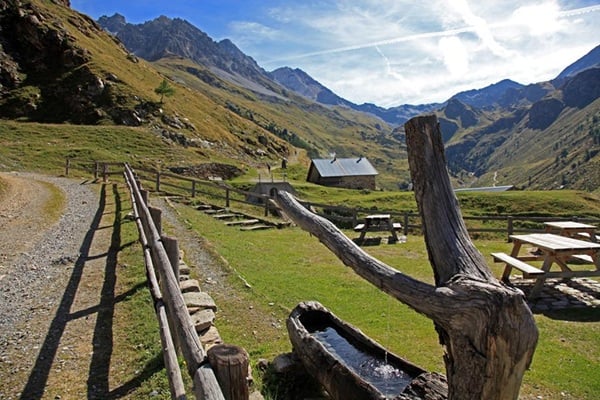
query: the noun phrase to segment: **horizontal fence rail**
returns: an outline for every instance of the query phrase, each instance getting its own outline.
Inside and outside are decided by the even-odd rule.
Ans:
[[[276,207],[268,195],[236,189],[221,181],[214,181],[202,180],[165,172],[158,172],[150,169],[138,168],[135,176],[157,192],[194,198],[201,197],[208,200],[214,205],[229,208],[235,203],[256,209],[266,216],[273,214],[277,215]],[[462,215],[469,233],[473,235],[489,234],[505,236],[508,241],[512,234],[541,232],[545,229],[543,222],[568,220],[592,224],[600,225],[600,218],[594,218],[577,216],[563,217],[546,217],[522,215],[484,215],[480,216]],[[313,202],[300,201],[308,208],[317,214],[329,220],[342,229],[351,229],[363,220],[366,215],[377,213],[390,214],[393,220],[402,224],[402,234],[421,234],[421,219],[419,214],[411,211],[385,210],[377,210],[346,207],[328,204],[321,204]],[[105,177],[119,173],[109,170],[109,166],[118,165],[121,172],[123,163],[97,162],[77,162],[70,160],[71,167],[94,174],[96,180],[101,174]]]
[[[234,188],[221,181],[208,181],[140,168],[134,172],[128,164],[112,162],[89,162],[67,159],[65,165],[65,176],[74,170],[92,174],[95,180],[102,176],[105,183],[109,176],[123,176],[129,190],[135,220],[139,233],[139,239],[143,248],[148,284],[154,302],[156,315],[159,323],[164,360],[167,371],[172,399],[186,399],[184,385],[177,357],[178,348],[184,358],[188,373],[194,384],[193,388],[196,399],[211,400],[225,400],[224,395],[188,312],[180,287],[173,256],[165,248],[168,242],[167,238],[161,236],[160,224],[155,222],[152,209],[147,204],[148,190],[142,190],[142,180],[157,192],[194,198],[201,196],[229,208],[234,202],[264,209],[265,216],[271,213],[279,215],[270,195],[245,191]],[[552,217],[505,215],[463,216],[470,234],[485,234],[505,235],[508,241],[513,233],[544,232],[544,222],[568,220],[599,225],[600,218],[574,216],[568,217]],[[389,214],[394,221],[401,223],[404,235],[421,233],[421,218],[419,214],[409,211],[363,209],[300,201],[306,208],[331,221],[342,229],[352,229],[369,214]]]
[[[196,399],[210,400],[225,400],[214,372],[207,363],[207,355],[203,348],[187,309],[177,278],[159,232],[153,221],[152,215],[145,198],[133,172],[129,166],[125,164],[125,178],[131,194],[135,217],[144,251],[148,278],[155,304],[164,351],[165,364],[167,368],[172,399],[185,399],[185,393],[177,359],[174,342],[177,342],[186,363],[188,372],[194,383],[194,392]],[[169,331],[169,325],[173,327],[173,332]],[[172,336],[174,332],[176,336],[175,341]]]

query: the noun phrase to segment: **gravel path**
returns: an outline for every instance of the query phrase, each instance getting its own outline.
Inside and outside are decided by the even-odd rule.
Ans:
[[[114,201],[109,184],[101,192],[101,186],[64,178],[25,173],[0,173],[0,182],[8,183],[0,192],[0,315],[0,400],[73,399],[103,399],[123,397],[122,388],[124,365],[115,353],[111,359],[110,326],[105,324],[117,316],[103,315],[103,308],[111,309],[106,302],[119,294],[114,291],[118,266],[111,254],[111,228],[115,217],[103,204]],[[254,332],[273,330],[282,331],[281,322],[270,315],[266,317],[236,293],[226,276],[237,273],[220,256],[206,249],[211,246],[181,221],[176,208],[163,198],[152,198],[150,203],[163,209],[163,219],[170,235],[177,237],[189,263],[206,291],[214,297],[220,307],[219,318],[227,318],[233,309],[243,309],[257,321]],[[62,216],[51,222],[44,214],[49,201],[56,197],[54,186],[60,189],[64,198],[64,209],[56,212]],[[107,283],[113,292],[105,294]],[[226,298],[230,307],[221,307]]]
[[[0,400],[17,398],[32,375],[32,368],[44,342],[50,334],[49,328],[58,307],[65,294],[65,288],[73,273],[73,265],[80,255],[80,249],[98,209],[98,197],[97,187],[69,179],[11,172],[0,176],[5,181],[9,182],[9,193],[0,198],[0,234],[3,243],[0,252]],[[51,189],[44,182],[48,182],[63,190],[66,200],[65,209],[57,223],[51,224],[40,218],[46,201],[51,197]]]

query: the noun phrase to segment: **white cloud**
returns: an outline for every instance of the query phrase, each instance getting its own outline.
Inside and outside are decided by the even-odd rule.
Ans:
[[[453,76],[460,76],[468,72],[469,68],[468,53],[465,47],[458,36],[452,36],[450,37],[442,37],[439,41],[439,47],[443,57],[444,63],[449,73]]]
[[[510,22],[512,24],[525,26],[531,35],[536,36],[547,35],[562,30],[562,24],[559,18],[559,6],[554,2],[548,2],[546,3],[529,5],[520,7],[513,12]]]
[[[525,84],[550,79],[571,63],[599,44],[600,26],[597,22],[600,4],[574,9],[562,9],[558,0],[512,0],[477,2],[466,0],[436,0],[428,2],[417,2],[405,0],[340,0],[328,2],[286,2],[270,10],[257,25],[237,25],[249,32],[256,32],[255,44],[247,35],[244,50],[266,68],[271,69],[285,65],[302,69],[341,96],[356,103],[371,102],[381,105],[413,104],[445,100],[458,91],[482,87],[506,78]]]
[[[229,23],[229,27],[235,34],[239,42],[236,44],[241,45],[249,41],[256,42],[274,40],[281,38],[282,33],[265,25],[256,22],[240,21],[234,21]]]

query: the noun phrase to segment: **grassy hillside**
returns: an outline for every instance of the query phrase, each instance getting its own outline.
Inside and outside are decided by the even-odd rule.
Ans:
[[[347,108],[322,106],[284,90],[280,97],[261,95],[222,80],[203,67],[181,58],[167,58],[154,63],[158,70],[175,81],[214,100],[218,104],[235,113],[249,122],[257,129],[264,129],[305,151],[311,158],[326,157],[335,152],[339,157],[353,157],[361,155],[367,157],[379,172],[378,186],[394,190],[399,182],[409,183],[409,177],[405,146],[391,136],[391,128],[379,119]]]
[[[103,126],[138,125],[139,135],[159,136],[187,151],[186,147],[195,147],[195,163],[219,160],[240,166],[258,167],[266,163],[277,164],[284,157],[308,167],[307,154],[313,157],[325,157],[335,151],[340,157],[367,156],[381,174],[379,186],[390,189],[396,188],[398,182],[409,182],[405,152],[401,143],[391,137],[391,128],[377,118],[347,109],[325,107],[290,93],[282,88],[268,96],[228,83],[197,64],[180,58],[171,58],[151,64],[128,53],[120,43],[87,17],[54,3],[35,0],[30,3],[35,12],[46,17],[35,28],[46,31],[56,30],[60,36],[64,35],[74,53],[81,54],[87,62],[71,70],[64,66],[65,72],[59,76],[38,73],[31,67],[24,85],[10,93],[11,102],[1,104],[12,111],[26,113],[18,120],[64,122],[78,119],[79,111],[71,108],[73,103],[84,108],[87,118]],[[160,96],[154,91],[165,77],[175,94],[159,102]],[[35,113],[28,114],[20,108],[9,108],[13,102],[37,109]],[[60,93],[68,93],[69,101],[60,105]],[[37,40],[34,35],[21,40]],[[172,159],[176,166],[184,160]]]
[[[528,128],[522,123],[515,128],[519,135],[512,135],[494,154],[489,160],[490,172],[482,178],[482,182],[490,183],[495,180],[496,185],[513,184],[525,187],[541,187],[546,188],[577,187],[591,191],[597,191],[600,187],[600,157],[596,131],[600,128],[600,98],[582,110],[568,108],[557,118],[556,122],[542,132]]]
[[[459,181],[466,186],[514,185],[520,188],[541,190],[566,188],[590,191],[598,191],[600,187],[600,98],[582,107],[565,106],[552,121],[543,121],[548,125],[542,128],[536,125],[545,116],[542,108],[546,103],[559,102],[562,95],[561,90],[556,90],[552,95],[528,108],[508,110],[502,109],[480,112],[476,125],[464,126],[460,118],[442,121],[442,134],[449,136],[447,152],[450,169]],[[470,108],[464,107],[461,115],[469,115]],[[535,106],[538,110],[533,117],[532,112]]]

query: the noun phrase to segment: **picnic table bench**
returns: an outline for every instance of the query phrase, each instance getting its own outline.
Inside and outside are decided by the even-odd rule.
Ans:
[[[599,242],[598,236],[596,236],[596,226],[572,221],[552,221],[544,223],[546,233],[558,233],[559,235],[590,240],[593,242]]]
[[[492,253],[495,262],[505,262],[505,268],[502,275],[502,281],[508,282],[513,268],[520,270],[525,278],[534,278],[536,281],[529,297],[534,299],[542,287],[547,278],[564,278],[600,276],[600,244],[548,233],[541,234],[513,235],[509,236],[513,242],[513,248],[510,255],[505,253]],[[575,269],[571,264],[574,259],[584,263],[593,265],[594,269]],[[528,244],[537,248],[537,252],[520,255],[521,248],[524,244]],[[542,261],[542,266],[538,268],[527,263],[527,261]],[[551,272],[552,265],[557,265],[560,270]]]
[[[354,228],[354,231],[360,232],[360,236],[357,241],[361,244],[364,240],[367,232],[388,231],[391,233],[391,239],[395,244],[399,239],[397,233],[397,231],[402,229],[402,224],[393,222],[390,214],[376,214],[372,215],[367,215],[364,220],[364,223],[357,224]]]

